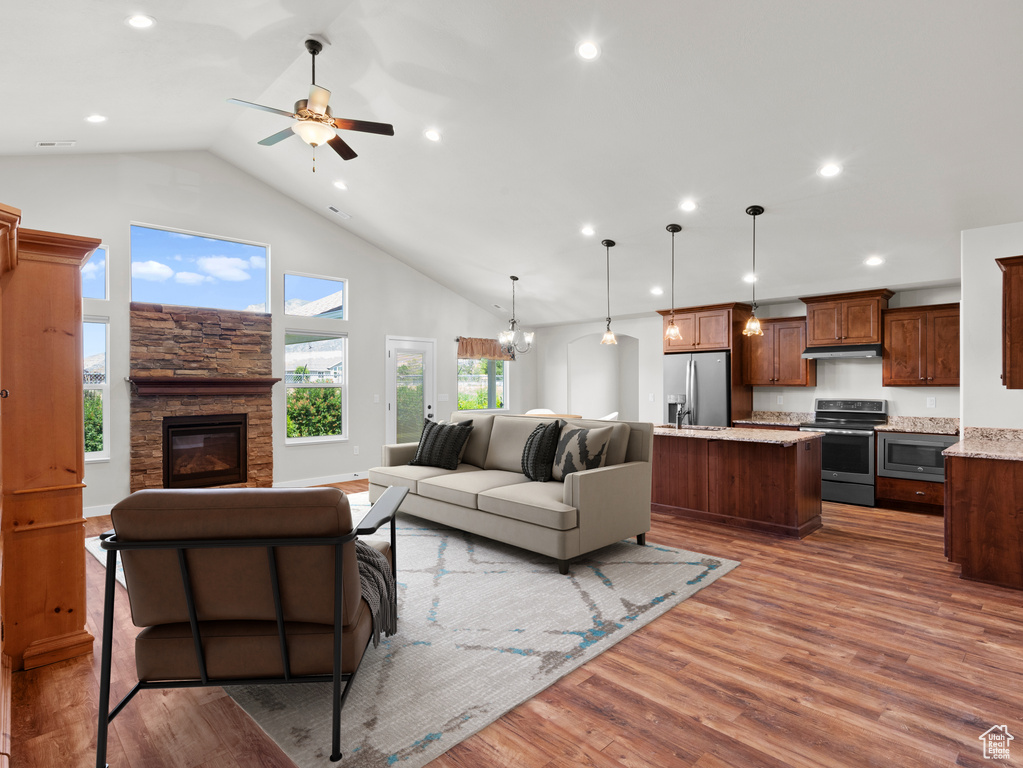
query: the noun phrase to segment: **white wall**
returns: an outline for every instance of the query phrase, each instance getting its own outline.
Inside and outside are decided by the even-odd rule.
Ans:
[[[274,389],[275,483],[300,483],[307,479],[336,478],[364,471],[378,463],[384,432],[386,335],[437,338],[437,394],[449,394],[449,402],[437,405],[441,416],[455,406],[456,335],[495,336],[505,322],[419,273],[387,254],[206,151],[138,154],[0,158],[0,201],[23,210],[23,227],[98,237],[109,247],[110,301],[85,301],[84,313],[110,317],[111,460],[87,465],[85,507],[111,505],[128,494],[128,317],[130,288],[129,225],[132,221],[269,244],[275,376],[283,376],[283,274],[285,269],[350,279],[350,321],[320,323],[349,334],[349,441],[312,445],[284,446],[284,390],[280,383]],[[531,355],[523,355],[509,370],[510,408],[517,411],[532,407],[535,397],[535,370]]]
[[[620,396],[619,405],[606,411],[619,410],[621,419],[630,417],[637,420],[662,423],[662,362],[663,350],[661,337],[662,321],[660,315],[649,317],[614,319],[613,328],[619,339],[630,338],[618,352],[622,375],[629,369],[635,371],[635,376],[628,376],[626,385],[618,384]],[[602,321],[537,328],[539,354],[537,358],[535,402],[537,406],[549,408],[557,412],[580,412],[569,410],[569,344],[582,339],[599,347],[599,339],[604,330]]]
[[[961,330],[962,406],[962,427],[984,427],[1023,428],[1023,390],[1008,390],[1001,383],[1002,349],[1002,273],[994,259],[1023,255],[1023,222],[963,231],[961,263],[963,291]]]
[[[960,387],[882,387],[881,359],[817,360],[817,387],[754,387],[754,410],[767,411],[813,412],[815,398],[833,398],[840,399],[859,398],[888,400],[890,415],[904,416],[958,417],[960,409]],[[897,291],[888,303],[891,308],[959,302],[961,292],[958,285]],[[760,306],[760,314],[767,318],[805,316],[807,307],[802,301]],[[935,407],[927,407],[927,398],[934,398]],[[783,403],[777,403],[778,397],[782,397]]]

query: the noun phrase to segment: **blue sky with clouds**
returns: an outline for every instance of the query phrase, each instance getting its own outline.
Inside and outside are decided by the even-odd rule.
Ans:
[[[266,247],[171,231],[131,225],[131,243],[132,301],[236,310],[267,304]]]

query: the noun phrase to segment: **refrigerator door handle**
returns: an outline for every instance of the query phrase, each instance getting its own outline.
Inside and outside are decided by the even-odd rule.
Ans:
[[[689,385],[691,393],[690,425],[695,425],[698,423],[697,419],[698,415],[697,407],[696,394],[697,389],[696,382],[696,377],[697,369],[696,360],[690,360],[691,372],[689,378]]]

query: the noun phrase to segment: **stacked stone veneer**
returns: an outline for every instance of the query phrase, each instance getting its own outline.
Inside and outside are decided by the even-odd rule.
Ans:
[[[153,376],[183,378],[198,380],[204,377],[266,378],[271,376],[271,316],[267,314],[132,303],[130,311],[130,353],[131,377]],[[225,487],[271,487],[273,475],[272,407],[271,393],[232,395],[139,395],[132,390],[130,411],[131,466],[130,491],[163,487],[162,424],[164,416],[247,414],[248,482]]]

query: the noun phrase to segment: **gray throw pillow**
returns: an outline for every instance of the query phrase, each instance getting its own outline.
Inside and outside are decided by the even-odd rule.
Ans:
[[[552,480],[563,481],[566,476],[574,472],[603,467],[607,458],[607,448],[613,428],[611,426],[592,429],[575,428],[566,426],[563,430],[556,450],[553,467]]]
[[[547,482],[552,478],[553,462],[563,423],[555,418],[552,422],[538,425],[528,437],[524,446],[521,462],[523,474],[530,480],[542,482]]]
[[[426,419],[415,457],[408,463],[411,465],[436,467],[451,470],[456,469],[472,429],[472,420],[455,423],[440,423]]]

